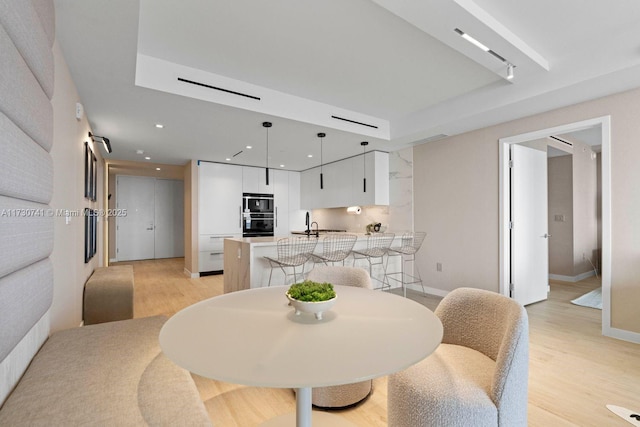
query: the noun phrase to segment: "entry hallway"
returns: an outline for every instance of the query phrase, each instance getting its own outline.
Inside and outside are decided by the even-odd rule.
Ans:
[[[640,411],[640,345],[634,344],[601,336],[601,310],[572,305],[569,301],[601,285],[597,279],[591,278],[578,283],[552,282],[550,299],[527,307],[530,324],[529,426],[626,426],[630,424],[606,410],[605,404],[612,404]],[[183,272],[184,259],[179,258],[125,263],[134,265],[135,285],[134,317],[143,317],[161,314],[168,316],[193,303],[223,293],[223,276],[211,276],[194,279],[187,278]],[[224,427],[250,427],[272,418],[295,410],[295,398],[292,390],[249,387],[210,380],[194,375],[195,381],[214,425]],[[345,418],[361,427],[386,426],[386,377],[374,379],[373,394],[359,406],[338,412]],[[436,307],[440,299],[411,292],[410,297],[432,309]]]

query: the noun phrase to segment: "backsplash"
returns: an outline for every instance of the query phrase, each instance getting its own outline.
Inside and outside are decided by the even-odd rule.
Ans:
[[[344,229],[350,232],[366,233],[366,225],[372,223],[382,223],[382,229],[398,234],[405,231],[413,231],[413,148],[407,148],[402,150],[389,153],[390,206],[361,206],[363,212],[359,215],[347,214],[347,207],[340,208],[316,209],[312,211],[312,221],[316,221],[321,229]]]

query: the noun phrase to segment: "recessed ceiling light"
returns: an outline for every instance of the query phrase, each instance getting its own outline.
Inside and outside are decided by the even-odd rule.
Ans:
[[[231,158],[227,158],[224,160],[228,161],[231,161]]]
[[[286,166],[283,164],[281,164],[280,167],[283,168]]]
[[[144,151],[139,149],[135,152],[138,154],[143,154],[144,152]]]
[[[314,156],[312,154],[308,154],[307,156],[308,158],[312,158]]]
[[[157,168],[156,166],[156,170],[159,171],[162,169],[158,167]]]
[[[156,128],[162,129],[164,126],[164,125],[158,123],[158,124],[155,125]]]
[[[248,145],[247,144],[246,149],[252,149],[252,146]]]
[[[150,160],[151,158],[148,156],[145,157],[146,160]]]

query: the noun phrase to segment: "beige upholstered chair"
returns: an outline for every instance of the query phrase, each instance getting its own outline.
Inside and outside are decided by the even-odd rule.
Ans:
[[[478,289],[460,288],[449,293],[441,302],[435,312],[443,323],[444,331],[442,343],[432,355],[404,371],[390,375],[388,382],[388,425],[392,427],[423,426],[497,426],[514,427],[527,426],[528,345],[528,319],[525,309],[515,301],[499,294]]]
[[[349,406],[358,403],[367,397],[370,393],[372,389],[372,380],[369,380],[356,383],[334,386],[312,388],[312,404],[318,407],[327,408],[339,408]],[[370,289],[373,288],[369,275],[365,269],[355,267],[333,266],[327,266],[316,264],[308,275],[307,279],[319,282],[327,282],[337,285],[352,286]]]

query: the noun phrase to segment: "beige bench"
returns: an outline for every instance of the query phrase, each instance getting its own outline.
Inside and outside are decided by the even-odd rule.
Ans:
[[[44,343],[18,384],[0,409],[0,426],[211,426],[210,420],[190,374],[170,361],[162,354],[158,341],[159,332],[166,319],[163,315],[145,318],[120,321],[69,329],[55,333]]]
[[[133,318],[134,280],[133,269],[132,265],[122,265],[96,268],[85,284],[84,297],[84,324],[87,325]]]

